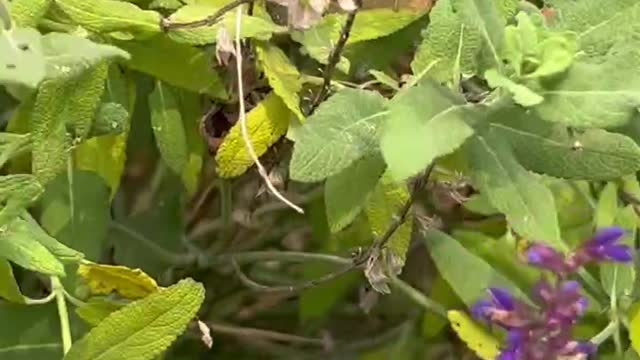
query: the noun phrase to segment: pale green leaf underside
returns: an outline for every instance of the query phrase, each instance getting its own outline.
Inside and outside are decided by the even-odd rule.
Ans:
[[[149,96],[149,105],[151,112],[151,123],[157,146],[163,159],[169,167],[177,174],[181,174],[188,161],[188,151],[186,135],[181,114],[177,106],[177,102],[174,94],[171,88],[157,80],[155,89]]]

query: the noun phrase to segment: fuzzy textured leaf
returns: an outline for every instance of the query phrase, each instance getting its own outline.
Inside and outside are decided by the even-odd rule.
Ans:
[[[188,152],[186,135],[181,114],[178,108],[177,101],[171,88],[165,85],[161,82],[157,80],[155,89],[149,96],[149,105],[151,113],[151,123],[158,148],[163,159],[169,167],[177,174],[181,174],[188,161]]]
[[[92,295],[108,295],[115,292],[128,299],[138,299],[143,298],[159,290],[159,288],[155,280],[139,269],[133,269],[123,266],[118,266],[88,263],[78,265],[78,274],[86,283],[90,290]]]
[[[291,113],[281,98],[272,92],[252,110],[248,113],[246,118],[247,124],[247,129],[254,148],[258,156],[262,155],[281,137],[285,134],[288,128],[289,120]],[[216,155],[216,161],[219,176],[226,178],[239,176],[246,172],[254,163],[247,150],[242,134],[239,123],[236,123],[225,137]]]
[[[325,197],[327,221],[332,232],[337,232],[343,229],[353,221],[361,211],[366,203],[369,196],[374,190],[386,168],[384,161],[379,153],[358,160],[341,172],[328,178],[325,185]]]
[[[145,360],[152,359],[166,349],[185,328],[188,323],[195,315],[204,299],[204,287],[190,279],[185,279],[172,286],[126,306],[118,311],[112,313],[84,337],[74,344],[63,360],[83,360],[87,359],[102,360],[119,360],[124,353],[131,360]]]
[[[392,175],[399,180],[405,179],[418,173],[425,168],[438,157],[452,152],[464,143],[467,138],[473,134],[473,129],[465,122],[465,118],[473,116],[470,112],[466,111],[464,99],[441,86],[428,82],[409,89],[396,95],[388,104],[389,113],[383,126],[380,144],[382,153]],[[424,103],[427,98],[429,103]]]
[[[316,111],[297,132],[290,168],[292,179],[307,182],[319,181],[336,174],[343,170],[362,157],[376,153],[378,148],[377,141],[378,126],[386,114],[385,107],[385,99],[377,93],[362,90],[344,89],[321,104]]]
[[[45,60],[42,53],[41,35],[35,30],[31,28],[16,28],[9,30],[5,30],[0,27],[0,84],[5,85],[13,85],[24,86],[32,89],[37,87],[45,75]]]
[[[303,120],[304,116],[300,109],[300,99],[298,94],[302,88],[302,83],[298,69],[292,64],[284,52],[276,46],[265,42],[257,42],[256,49],[258,59],[269,82],[274,91],[284,102],[291,111],[297,116],[299,120]]]
[[[131,60],[126,64],[133,69],[153,76],[171,85],[198,93],[207,94],[219,99],[226,99],[227,95],[222,80],[216,72],[212,70],[206,52],[190,45],[177,43],[163,36],[155,36],[144,41],[119,41],[115,43],[131,55]]]
[[[485,72],[485,78],[490,86],[493,88],[503,88],[509,91],[512,95],[515,102],[526,107],[530,107],[539,104],[544,101],[543,97],[537,94],[532,90],[525,86],[517,83],[502,75],[494,69],[492,69]]]
[[[46,13],[53,0],[13,0],[11,3],[11,17],[13,21],[19,27],[36,27],[39,21]]]
[[[488,198],[491,204],[497,209],[504,213],[509,223],[517,233],[526,238],[543,241],[560,248],[564,248],[560,235],[557,215],[551,191],[534,176],[522,167],[517,161],[508,143],[497,134],[490,130],[475,136],[467,142],[466,153],[469,158],[469,165],[472,171],[472,178],[475,184]]]
[[[64,276],[65,274],[63,265],[49,250],[33,238],[32,233],[26,229],[18,219],[16,219],[7,225],[0,234],[0,253],[2,257],[26,269],[44,274],[60,276]]]

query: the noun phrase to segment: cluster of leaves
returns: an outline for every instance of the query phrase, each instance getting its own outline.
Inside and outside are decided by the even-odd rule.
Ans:
[[[371,8],[357,1],[339,1],[335,10],[328,1],[130,0],[0,0],[0,120],[7,116],[6,130],[0,134],[0,318],[12,326],[0,332],[0,358],[118,359],[193,358],[207,351],[230,356],[265,356],[237,345],[212,346],[209,331],[235,336],[238,343],[287,358],[350,356],[362,359],[460,357],[467,351],[444,329],[451,329],[480,359],[496,359],[503,334],[490,332],[466,316],[466,311],[492,287],[505,288],[523,299],[542,274],[517,261],[529,240],[540,241],[561,250],[575,248],[597,228],[616,225],[629,231],[622,241],[633,248],[639,222],[640,118],[640,4],[635,0],[550,0],[543,5],[517,0],[441,0],[420,4],[399,2]],[[577,335],[600,345],[598,358],[637,359],[640,348],[639,281],[634,263],[593,265],[578,272],[591,304]],[[294,216],[262,191],[247,140],[269,168],[269,180],[306,209],[305,216]],[[264,325],[316,334],[329,328],[329,338],[294,336],[256,328]],[[245,103],[248,138],[242,135],[237,106]],[[287,298],[301,290],[293,317]],[[275,286],[257,284],[241,272],[250,267],[250,275]],[[248,320],[250,328],[221,323]],[[243,39],[243,49],[236,48],[230,39]],[[321,347],[310,353],[298,346]],[[283,348],[279,340],[297,345]],[[250,56],[234,57],[239,49]],[[239,100],[239,85],[247,96]],[[302,266],[282,265],[302,260]],[[290,283],[312,279],[298,287]],[[332,274],[336,265],[348,266]]]

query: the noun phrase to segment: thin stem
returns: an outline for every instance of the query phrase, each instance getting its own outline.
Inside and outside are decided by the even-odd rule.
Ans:
[[[292,344],[325,346],[325,341],[320,338],[311,338],[268,330],[254,328],[242,327],[224,324],[209,322],[206,323],[212,332],[221,334],[225,334],[243,338],[260,338],[268,340],[284,342]]]
[[[66,299],[74,305],[74,306],[79,307],[86,305],[86,303],[78,299],[70,294],[67,290],[63,288],[64,294]]]
[[[600,284],[590,273],[583,268],[578,270],[578,274],[585,284],[585,288],[600,305],[601,305],[607,302],[602,299],[607,299],[608,295],[605,293]]]
[[[237,8],[236,25],[235,50],[237,79],[239,106],[239,119],[242,136],[248,153],[256,165],[260,176],[264,181],[266,186],[273,195],[299,213],[304,214],[303,209],[294,204],[278,191],[270,180],[267,171],[261,163],[254,148],[248,132],[244,101],[243,76],[241,36],[242,22],[242,8]]]
[[[617,331],[618,325],[619,324],[615,321],[611,321],[606,327],[592,338],[591,338],[590,342],[594,343],[595,345],[599,345],[603,343],[609,338],[613,335],[613,333]]]
[[[210,16],[204,19],[196,21],[184,23],[171,23],[171,21],[165,18],[162,20],[160,25],[162,30],[165,31],[181,29],[185,29],[209,26],[214,24],[228,12],[244,4],[252,3],[256,0],[236,0],[232,2],[225,5],[218,10]]]
[[[233,259],[239,264],[263,261],[296,262],[300,262],[317,261],[342,265],[348,265],[352,263],[351,259],[328,254],[302,252],[288,251],[251,251],[247,252],[243,252],[220,254],[203,261],[206,265],[211,266],[226,263]]]
[[[392,275],[391,280],[391,284],[396,288],[402,292],[410,299],[427,310],[442,317],[446,319],[447,317],[447,312],[444,306],[429,298],[422,293],[411,286],[407,283],[400,279]]]
[[[69,322],[69,318],[68,311],[65,299],[64,289],[61,283],[57,277],[51,277],[52,293],[56,294],[55,295],[59,317],[62,337],[63,353],[66,354],[72,346],[72,340]]]
[[[350,35],[357,14],[362,4],[362,0],[356,0],[356,9],[348,13],[347,18],[342,28],[340,36],[336,45],[332,50],[329,56],[328,61],[323,72],[323,84],[320,90],[316,96],[310,107],[309,114],[313,113],[329,92],[331,85],[332,76],[335,69],[341,58],[342,53]]]
[[[110,228],[117,230],[140,242],[152,251],[159,257],[166,262],[178,265],[183,265],[193,263],[196,257],[190,254],[176,254],[161,247],[154,242],[138,232],[119,223],[111,221]]]
[[[26,305],[41,305],[46,304],[50,302],[55,298],[56,294],[52,291],[50,294],[43,298],[39,299],[33,299],[25,296],[23,297]]]

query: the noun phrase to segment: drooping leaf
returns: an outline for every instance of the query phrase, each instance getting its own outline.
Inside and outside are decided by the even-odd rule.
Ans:
[[[299,120],[303,120],[304,116],[300,109],[300,99],[298,94],[302,88],[302,83],[299,72],[283,51],[276,46],[266,42],[258,42],[256,45],[256,52],[261,66],[270,84],[274,91],[284,102],[291,111],[297,116]]]
[[[386,114],[385,107],[385,99],[376,93],[362,90],[345,89],[339,92],[320,105],[317,110],[296,133],[294,150],[290,166],[291,178],[295,180],[309,182],[319,181],[340,172],[357,160],[364,156],[374,154],[377,150],[377,136],[378,126]]]
[[[563,248],[565,244],[561,242],[556,210],[551,192],[537,178],[522,167],[517,161],[508,143],[494,131],[488,130],[475,136],[468,141],[465,149],[468,157],[474,183],[488,198],[491,204],[505,215],[507,220],[515,231],[526,238],[534,239],[547,242],[554,246]]]
[[[81,0],[56,0],[54,5],[58,8],[73,22],[91,31],[104,34],[119,33],[121,38],[123,36],[130,37],[147,37],[161,32],[160,23],[161,15],[155,11],[143,10],[131,3],[114,0],[93,0],[89,2]]]
[[[495,115],[491,127],[510,143],[519,162],[527,169],[536,172],[562,178],[578,180],[612,180],[634,172],[640,169],[640,147],[631,139],[623,135],[609,132],[598,129],[592,129],[572,134],[561,124],[556,125],[543,121],[532,114],[510,106],[504,109],[504,113]]]
[[[634,0],[608,1],[604,2],[595,0],[575,1],[569,0],[549,0],[548,4],[554,9],[558,18],[555,22],[559,29],[573,31],[577,33],[581,50],[589,56],[597,56],[606,54],[614,44],[633,39],[640,31],[640,3]]]
[[[129,60],[129,54],[122,50],[114,46],[96,43],[83,37],[64,33],[52,32],[42,36],[42,49],[46,63],[46,75],[48,78],[71,77],[78,75],[102,62],[108,62],[114,60]]]
[[[261,102],[247,114],[246,120],[247,129],[254,148],[258,156],[262,155],[281,137],[285,134],[288,128],[289,120],[291,113],[281,98],[273,91]],[[243,138],[241,133],[240,124],[236,123],[225,137],[216,155],[216,159],[218,174],[222,177],[236,177],[241,175],[247,171],[254,163],[248,152]]]
[[[31,232],[27,230],[22,226],[18,219],[6,225],[6,229],[0,234],[0,256],[26,269],[48,275],[65,276],[63,264],[41,244],[33,238]]]
[[[169,167],[177,174],[181,174],[187,164],[189,155],[188,154],[187,141],[183,122],[174,93],[171,88],[165,85],[160,81],[156,81],[156,86],[153,92],[149,96],[149,107],[151,111],[151,123],[158,148],[163,159]]]
[[[473,134],[473,129],[465,122],[465,118],[473,115],[465,109],[465,100],[450,91],[433,83],[429,82],[416,86],[398,94],[388,104],[389,112],[383,126],[380,144],[382,153],[392,175],[399,180],[405,179],[416,174],[425,168],[438,157],[452,152],[462,145],[467,138]]]
[[[26,233],[30,234],[30,236],[41,244],[62,262],[78,262],[84,258],[84,254],[66,246],[45,232],[35,220],[31,216],[27,211],[24,211],[19,218],[15,220],[15,227]]]
[[[135,360],[143,360],[152,359],[166,349],[185,328],[188,323],[195,315],[204,299],[204,287],[191,279],[183,280],[172,286],[126,306],[118,311],[112,313],[80,340],[74,344],[63,359],[68,360],[100,359],[101,360],[120,359],[123,354],[127,354],[128,359]]]
[[[467,250],[455,239],[444,233],[437,230],[427,230],[422,234],[433,260],[441,275],[467,306],[471,306],[477,301],[487,296],[486,289],[493,286],[503,287],[517,294],[523,294],[514,284],[501,274],[494,270],[491,265]]]
[[[115,44],[126,51],[131,55],[131,59],[127,64],[130,68],[156,77],[166,83],[198,93],[207,94],[220,99],[226,99],[227,95],[222,81],[218,74],[212,70],[206,54],[203,50],[184,44],[177,43],[162,36],[155,36],[143,41],[119,41]]]
[[[35,28],[40,20],[46,13],[53,0],[13,0],[11,3],[11,17],[17,26],[18,27],[31,27]]]
[[[23,86],[33,89],[41,82],[45,75],[45,61],[42,52],[41,36],[37,31],[31,28],[15,28],[10,30],[0,29],[0,84],[4,85]]]
[[[454,310],[448,311],[447,315],[452,327],[460,339],[483,360],[492,360],[496,359],[500,351],[500,343],[483,327],[472,320],[466,313]]]
[[[380,238],[386,232],[389,227],[396,219],[398,212],[405,204],[409,200],[410,195],[404,183],[395,182],[387,172],[380,180],[374,189],[369,198],[365,209],[374,238]],[[404,265],[407,251],[409,247],[413,225],[413,221],[412,217],[408,217],[402,225],[396,230],[387,243],[387,247],[399,262],[400,267]]]
[[[24,298],[17,283],[11,266],[9,262],[3,258],[0,261],[0,297],[12,302],[20,304],[24,304]]]
[[[41,201],[41,213],[40,222],[45,230],[59,241],[71,248],[84,254],[87,259],[96,261],[101,254],[110,217],[109,189],[100,176],[95,173],[83,171],[74,171],[70,179],[66,174],[58,177],[48,185]]]
[[[542,83],[547,88],[538,92],[545,100],[534,108],[536,113],[543,119],[552,122],[557,122],[578,128],[601,127],[610,127],[623,125],[632,119],[638,112],[637,108],[640,104],[640,77],[634,72],[640,65],[640,53],[636,49],[620,52],[617,56],[609,57],[607,61],[601,64],[575,63],[562,78]]]
[[[375,154],[358,160],[341,172],[328,178],[325,185],[326,216],[331,232],[338,232],[347,226],[354,220],[364,207],[370,194],[375,188],[385,170],[385,163],[379,154]]]
[[[117,266],[89,263],[79,265],[78,274],[86,283],[89,288],[92,295],[108,295],[115,292],[126,298],[133,300],[143,298],[159,290],[159,288],[155,280],[139,269],[132,269],[125,266]]]
[[[493,88],[503,88],[509,91],[512,95],[515,102],[523,106],[528,107],[536,105],[544,101],[544,98],[537,94],[532,90],[525,86],[517,83],[502,75],[494,69],[491,69],[485,72],[485,78],[490,86]]]
[[[215,43],[219,29],[223,28],[228,32],[230,39],[235,39],[236,29],[236,14],[233,12],[228,12],[225,16],[213,25],[187,29],[177,29],[169,31],[169,37],[175,41],[195,45],[202,45]],[[283,32],[287,30],[286,27],[279,26],[263,18],[255,16],[250,16],[245,14],[242,18],[241,32],[240,34],[241,38],[253,38],[259,40],[269,40],[273,33]],[[203,4],[192,4],[181,7],[167,19],[171,22],[176,23],[191,22],[201,20],[214,13],[219,9],[219,7]]]

